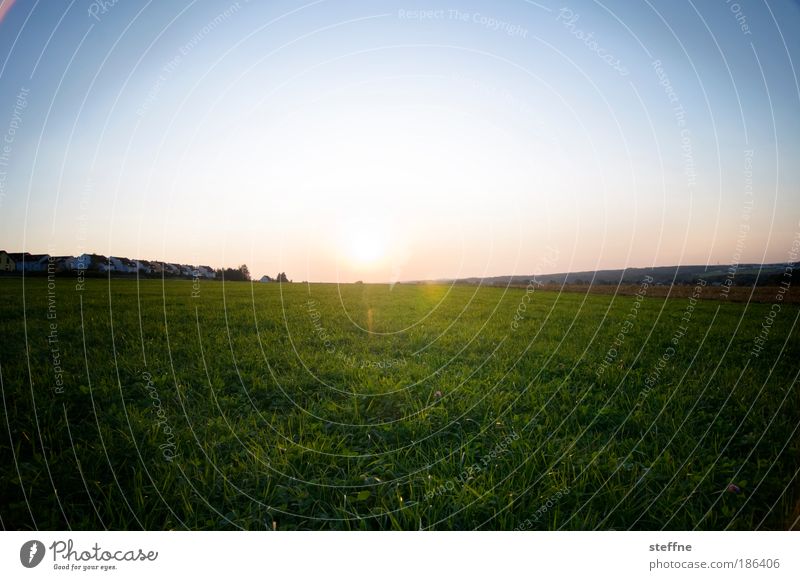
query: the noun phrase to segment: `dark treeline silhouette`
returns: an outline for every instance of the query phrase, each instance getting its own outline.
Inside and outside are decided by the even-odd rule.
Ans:
[[[226,268],[217,270],[217,278],[227,281],[251,281],[251,276],[249,270],[246,264],[243,264],[237,268]]]

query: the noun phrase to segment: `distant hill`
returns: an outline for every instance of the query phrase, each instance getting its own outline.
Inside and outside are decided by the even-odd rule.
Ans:
[[[547,284],[582,284],[605,285],[638,284],[647,276],[651,276],[655,285],[692,284],[701,279],[712,285],[726,283],[735,286],[774,285],[791,280],[784,276],[786,264],[777,264],[741,264],[737,266],[725,265],[687,265],[572,272],[567,272],[535,275],[511,275],[482,278],[476,277],[422,281],[414,281],[418,283],[452,283],[491,286],[526,285],[532,280]],[[800,269],[795,269],[791,278],[793,284],[800,282]]]

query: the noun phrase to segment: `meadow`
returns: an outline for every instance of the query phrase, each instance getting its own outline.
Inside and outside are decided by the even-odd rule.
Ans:
[[[458,530],[787,529],[796,522],[800,460],[800,336],[797,325],[800,307],[778,299],[756,304],[709,300],[710,286],[673,298],[655,295],[645,283],[631,296],[562,293],[539,289],[425,285],[264,284],[146,280],[89,280],[78,290],[73,279],[0,278],[0,376],[2,383],[0,514],[3,529],[97,529]]]

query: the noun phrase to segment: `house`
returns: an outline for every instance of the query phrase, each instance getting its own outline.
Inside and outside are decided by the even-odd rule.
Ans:
[[[260,281],[261,283],[265,283],[274,282],[275,280],[269,276],[267,275],[265,275],[261,277]]]
[[[138,259],[140,260],[134,260],[138,273],[149,274],[153,273],[153,269],[151,261],[144,260]]]
[[[18,253],[9,253],[8,255],[10,259],[15,263],[15,271],[22,271],[22,264],[23,256],[26,261],[30,260],[30,253],[22,253],[16,252]]]
[[[92,259],[90,254],[85,253],[73,258],[66,263],[66,268],[69,270],[88,270],[91,265]]]
[[[125,271],[129,273],[138,273],[138,265],[136,261],[125,258],[121,258],[121,262],[126,269]]]
[[[111,270],[115,272],[122,273],[136,273],[137,269],[136,263],[126,258],[115,257],[113,256],[109,258],[112,267]]]
[[[108,258],[102,255],[85,253],[65,263],[68,270],[89,270],[103,272],[113,271],[113,267],[110,263]]]
[[[141,259],[132,260],[127,258],[116,256],[107,257],[99,254],[83,253],[78,256],[63,255],[59,256],[51,256],[47,254],[15,253],[0,250],[0,272],[40,272],[49,274],[76,271],[80,274],[87,271],[102,273],[110,273],[158,275],[176,277],[213,279],[217,278],[217,271],[206,265],[197,266]],[[266,275],[261,281],[276,281]]]
[[[55,272],[59,273],[72,269],[68,266],[75,258],[72,256],[50,256],[50,261],[53,265]]]
[[[8,255],[15,263],[16,271],[21,272],[43,272],[47,270],[48,254],[31,254],[27,252],[22,253],[12,253]]]
[[[11,272],[16,270],[16,263],[6,251],[0,249],[0,271]]]
[[[31,254],[30,257],[30,262],[28,262],[26,257],[25,267],[25,271],[43,272],[47,271],[48,262],[50,257],[49,254]]]
[[[114,268],[110,258],[105,257],[105,256],[92,254],[92,260],[90,269],[96,269],[97,271],[105,273],[114,271]]]

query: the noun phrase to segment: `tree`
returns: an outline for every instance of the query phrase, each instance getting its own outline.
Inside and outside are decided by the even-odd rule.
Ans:
[[[247,281],[251,280],[249,268],[244,264],[236,268],[225,268],[217,271],[217,278],[227,281]]]
[[[280,283],[288,283],[289,281],[285,273],[286,272],[282,272],[277,275],[276,281]]]

